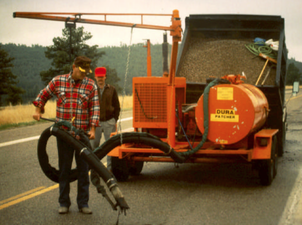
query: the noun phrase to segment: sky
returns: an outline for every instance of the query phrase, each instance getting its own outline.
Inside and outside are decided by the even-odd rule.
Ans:
[[[242,14],[273,15],[282,16],[285,20],[285,29],[286,43],[288,50],[288,58],[295,58],[295,60],[302,62],[302,15],[301,11],[302,7],[302,0],[206,0],[115,0],[106,1],[102,0],[34,0],[0,0],[0,43],[5,44],[9,43],[24,44],[29,46],[37,44],[44,46],[53,45],[53,37],[62,37],[62,30],[65,26],[64,22],[50,21],[31,19],[17,18],[13,18],[13,12],[63,12],[86,13],[139,13],[172,14],[173,10],[179,10],[179,14],[182,21],[182,29],[185,30],[185,18],[192,14]],[[94,36],[87,43],[90,45],[98,45],[99,47],[112,46],[119,46],[122,44],[127,44],[144,43],[146,39],[150,39],[152,44],[160,44],[163,40],[163,31],[134,28],[131,36],[131,28],[112,26],[77,23],[77,27],[84,26],[84,31],[89,32]],[[171,26],[171,17],[152,17],[143,17],[143,24],[167,26]],[[141,17],[119,16],[121,17],[107,16],[107,20],[136,23],[141,23]],[[84,18],[104,20],[103,16]],[[171,45],[171,38],[168,34],[168,41]]]

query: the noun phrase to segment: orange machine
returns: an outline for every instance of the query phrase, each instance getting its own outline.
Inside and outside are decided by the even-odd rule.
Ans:
[[[270,185],[277,172],[276,162],[278,154],[278,145],[282,154],[285,137],[285,124],[286,116],[284,108],[284,95],[286,56],[284,40],[283,19],[278,17],[235,15],[193,15],[186,18],[187,28],[185,32],[181,50],[178,58],[178,44],[181,40],[182,36],[181,22],[178,10],[174,10],[172,14],[124,14],[54,13],[26,13],[18,12],[14,13],[14,17],[63,21],[131,27],[169,31],[172,38],[172,48],[169,73],[164,72],[162,77],[152,77],[151,72],[150,42],[147,43],[148,50],[147,65],[147,76],[133,78],[133,122],[134,132],[116,134],[94,151],[100,160],[107,155],[112,156],[112,172],[118,180],[127,180],[130,174],[138,174],[142,171],[143,163],[148,161],[161,162],[193,163],[210,162],[243,162],[255,164],[258,170],[261,184]],[[194,38],[199,37],[217,39],[251,38],[263,34],[275,39],[279,39],[281,44],[278,51],[277,70],[275,85],[258,87],[244,83],[240,75],[224,76],[205,84],[197,84],[194,91],[184,77],[176,77],[177,66],[181,64]],[[108,15],[171,16],[171,26],[158,26],[107,21]],[[88,15],[103,15],[105,20],[98,20],[82,19]],[[191,103],[189,93],[200,93],[198,102]],[[74,18],[62,17],[63,14],[74,16]],[[266,34],[264,27],[269,28]],[[199,63],[200,68],[205,66]],[[193,76],[199,76],[198,72]]]
[[[176,77],[174,82],[175,90],[175,97],[171,98],[167,83],[168,78],[164,77],[147,77],[133,78],[133,126],[136,132],[130,134],[134,135],[141,132],[150,134],[160,138],[162,142],[167,143],[176,153],[186,156],[182,163],[221,162],[250,162],[255,161],[259,163],[261,184],[267,185],[271,183],[273,178],[276,174],[275,165],[275,160],[277,156],[276,141],[276,134],[279,129],[263,129],[269,113],[268,102],[263,92],[256,87],[242,82],[225,84],[226,78],[220,80],[223,84],[212,85],[209,89],[207,98],[203,93],[197,104],[187,105],[185,100],[186,86],[186,78]],[[176,161],[163,152],[161,147],[155,147],[145,143],[138,143],[134,140],[115,147],[108,155],[113,156],[113,172],[118,180],[126,180],[130,174],[140,173],[144,162],[150,161],[157,162],[172,162]],[[189,141],[185,137],[189,135],[194,136],[195,141]],[[208,106],[204,104],[204,97],[208,102]],[[173,125],[173,136],[171,130],[171,125]],[[205,118],[205,111],[209,113]],[[171,118],[172,111],[175,116]]]

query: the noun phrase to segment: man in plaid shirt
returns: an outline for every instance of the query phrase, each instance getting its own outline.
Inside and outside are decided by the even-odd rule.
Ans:
[[[70,74],[60,75],[53,78],[46,87],[39,94],[33,103],[36,108],[33,118],[39,121],[44,110],[44,107],[47,101],[53,97],[57,97],[56,118],[57,121],[72,121],[72,125],[79,129],[86,131],[89,135],[89,139],[95,139],[95,127],[98,126],[100,113],[97,87],[94,81],[86,76],[87,74],[92,72],[90,67],[91,60],[84,56],[78,56],[75,60],[72,66],[72,70]],[[60,205],[59,209],[59,213],[62,214],[68,213],[71,203],[69,195],[70,189],[69,180],[69,176],[71,169],[74,151],[74,149],[59,138],[57,138],[57,143],[59,159],[59,169],[60,173],[59,178],[59,186],[60,192],[59,201]],[[92,212],[88,206],[89,194],[89,189],[88,164],[77,154],[75,154],[77,169],[79,173],[78,178],[78,189],[77,202],[79,210],[85,214],[91,214]]]

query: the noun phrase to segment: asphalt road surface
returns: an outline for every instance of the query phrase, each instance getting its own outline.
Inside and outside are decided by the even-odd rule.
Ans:
[[[265,187],[261,186],[257,175],[248,164],[183,164],[179,165],[172,163],[145,163],[141,176],[131,176],[127,182],[119,182],[118,184],[130,208],[126,215],[122,214],[119,217],[119,224],[140,224],[144,225],[155,224],[173,225],[178,224],[229,224],[268,225],[299,224],[299,208],[301,204],[302,176],[302,143],[301,139],[302,131],[302,97],[298,95],[286,104],[289,110],[287,139],[284,156],[279,158],[278,173],[271,186]],[[39,135],[53,123],[43,123],[37,125],[0,131],[0,224],[46,224],[117,224],[118,212],[113,210],[105,199],[97,193],[94,186],[90,185],[90,207],[93,211],[93,215],[84,215],[78,212],[76,201],[76,181],[71,184],[71,199],[72,203],[69,214],[63,215],[58,214],[58,185],[47,178],[40,168],[37,157],[37,140]],[[57,153],[55,139],[51,137],[47,145],[47,152],[52,166],[57,166]],[[125,113],[123,117],[122,129],[130,129],[132,124],[128,119],[132,115]]]

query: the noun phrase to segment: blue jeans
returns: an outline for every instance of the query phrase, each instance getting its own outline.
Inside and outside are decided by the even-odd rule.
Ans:
[[[88,207],[89,195],[89,174],[88,176],[89,167],[87,163],[81,157],[73,148],[62,140],[57,137],[57,144],[59,160],[59,200],[60,206],[64,207],[68,207],[71,205],[70,196],[69,198],[70,188],[69,175],[71,170],[73,158],[75,152],[75,158],[78,172],[77,199],[78,208],[80,209],[84,207]]]
[[[104,134],[105,141],[107,141],[110,137],[110,135],[111,133],[116,131],[116,126],[115,128],[116,122],[116,121],[113,117],[112,119],[105,121],[100,121],[99,123],[99,127],[96,127],[95,134],[95,139],[91,140],[90,141],[92,148],[92,150],[100,146],[102,135],[103,132]],[[109,156],[107,156],[107,169],[111,170],[111,157]]]

